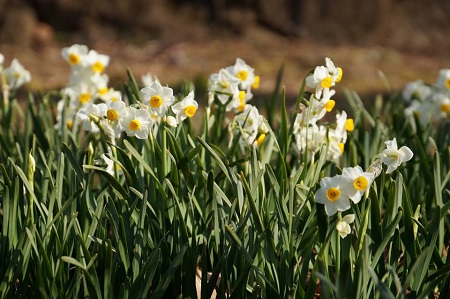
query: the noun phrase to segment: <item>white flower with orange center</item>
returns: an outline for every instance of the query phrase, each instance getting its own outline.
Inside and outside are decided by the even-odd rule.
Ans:
[[[435,111],[432,111],[432,114],[436,120],[439,120],[443,118],[448,118],[450,115],[450,100],[449,93],[441,93],[443,92],[434,94],[432,98],[435,106]]]
[[[342,78],[343,72],[342,68],[338,67],[337,68],[331,60],[329,57],[325,58],[326,63],[326,67],[328,71],[328,72],[332,78],[333,82],[337,82],[336,83],[340,82]],[[334,86],[334,83],[333,84]]]
[[[337,140],[339,142],[345,143],[347,139],[347,132],[352,132],[354,129],[354,124],[353,119],[349,118],[347,118],[347,114],[344,110],[340,113],[336,113],[336,128],[331,130],[331,128],[329,134],[332,138],[333,138]]]
[[[450,69],[441,69],[436,83],[435,82],[435,86],[441,89],[448,90],[450,90]]]
[[[347,210],[351,207],[349,197],[342,188],[342,177],[339,175],[332,177],[325,177],[321,179],[320,184],[320,188],[316,192],[314,198],[317,203],[324,204],[326,213],[328,216],[332,216],[338,211],[342,212]]]
[[[163,117],[166,113],[168,108],[174,103],[175,99],[173,95],[173,91],[171,88],[163,86],[157,81],[155,81],[149,86],[142,89],[141,88],[142,102],[149,107],[149,109],[160,117]]]
[[[89,74],[89,76],[86,76],[85,80],[81,80],[86,82],[88,81],[93,85],[94,85],[99,94],[105,93],[107,91],[108,87],[109,78],[107,74],[93,73],[95,74]]]
[[[394,140],[389,140],[385,142],[387,148],[382,152],[382,160],[384,164],[388,166],[386,173],[387,175],[397,169],[401,164],[401,163],[406,162],[412,159],[414,153],[406,146],[402,146],[399,150],[398,148],[396,138],[392,139]]]
[[[120,120],[127,115],[128,111],[126,104],[126,103],[119,98],[117,101],[113,102],[109,102],[107,105],[108,107],[106,111],[106,117],[112,127],[114,131],[115,137],[120,137],[121,131],[123,131],[122,125]]]
[[[102,92],[102,94],[97,94],[98,97],[105,102],[115,102],[119,100],[122,96],[121,92],[112,88],[108,88],[105,92]]]
[[[62,92],[62,94],[69,97],[70,101],[70,106],[71,106],[76,109],[76,108],[84,106],[87,104],[92,102],[96,93],[95,89],[92,85],[84,83],[81,83],[73,87],[69,87],[65,88]]]
[[[316,89],[315,94],[316,98],[321,99],[322,95],[324,89],[330,89],[334,84],[333,78],[332,78],[327,69],[325,66],[317,66],[312,74],[305,78],[308,87],[314,88]]]
[[[247,104],[244,108],[242,113],[236,115],[233,121],[230,125],[231,140],[237,135],[240,135],[240,141],[241,145],[246,145],[259,146],[263,141],[268,131],[263,118],[259,113],[258,109],[255,106]],[[230,144],[233,142],[230,140]]]
[[[83,45],[75,44],[71,46],[63,48],[61,52],[63,58],[68,62],[72,69],[73,68],[77,68],[82,66],[85,64],[87,55],[88,54],[88,50],[87,46]]]
[[[102,73],[107,66],[109,65],[110,57],[106,55],[102,54],[100,54],[96,51],[94,50],[90,50],[87,56],[87,63],[90,67],[92,72],[97,73]]]
[[[120,124],[125,132],[126,132],[128,136],[134,136],[140,139],[145,139],[148,137],[153,120],[152,119],[149,112],[145,109],[137,109],[133,107],[128,107],[128,113],[124,117],[120,119]]]
[[[227,109],[228,111],[240,105],[239,96],[240,91],[238,87],[240,80],[234,76],[229,71],[225,69],[221,69],[218,73],[212,74],[209,78],[209,84],[208,88],[210,96],[209,99],[210,99],[209,104],[211,104],[216,97],[221,104],[227,104]]]
[[[194,99],[194,93],[192,90],[183,100],[177,103],[171,107],[175,115],[176,115],[176,119],[178,123],[189,117],[189,118],[194,116],[198,108],[198,104]]]
[[[348,195],[351,200],[356,204],[359,202],[364,194],[368,189],[372,183],[374,179],[374,174],[370,172],[364,172],[360,166],[356,166],[354,167],[347,167],[343,169],[342,174],[342,187]]]
[[[231,74],[240,80],[240,84],[239,84],[241,89],[245,90],[251,87],[255,82],[255,80],[254,69],[245,63],[245,61],[240,58],[237,58],[235,64],[226,68]],[[258,80],[257,85],[259,85],[259,81]]]

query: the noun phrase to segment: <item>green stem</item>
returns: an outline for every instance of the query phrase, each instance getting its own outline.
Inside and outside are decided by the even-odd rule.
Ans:
[[[340,236],[339,231],[338,233],[336,229],[335,231],[336,241],[336,251],[335,255],[336,259],[335,264],[335,273],[339,275],[340,274],[341,256],[341,248],[340,244],[341,240],[340,241]],[[338,221],[342,218],[340,212],[337,213],[339,213],[338,217]]]
[[[160,129],[162,134],[162,152],[161,167],[162,171],[161,182],[163,182],[165,175],[166,177],[167,171],[167,161],[166,156],[167,138],[165,128],[165,119],[164,117],[161,121]]]

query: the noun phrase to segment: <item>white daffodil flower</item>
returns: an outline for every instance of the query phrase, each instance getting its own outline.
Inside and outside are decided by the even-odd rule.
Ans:
[[[121,133],[123,130],[121,122],[121,119],[125,117],[126,116],[128,112],[128,107],[127,109],[126,103],[119,98],[120,99],[114,102],[110,102],[107,104],[106,117],[114,132],[115,137],[120,137]]]
[[[88,53],[88,47],[84,45],[75,44],[71,46],[63,48],[61,52],[63,58],[68,62],[72,69],[73,68],[78,68],[84,66],[86,62],[86,58]]]
[[[365,191],[369,188],[372,183],[374,179],[374,174],[369,172],[364,172],[360,166],[356,166],[354,167],[347,167],[343,169],[342,174],[342,183],[343,181],[342,187],[348,195],[351,200],[356,204],[360,201]]]
[[[171,107],[173,112],[175,113],[177,121],[177,123],[179,123],[188,117],[193,117],[196,112],[198,108],[198,104],[194,99],[194,93],[192,90],[183,100],[175,104]]]
[[[450,90],[450,69],[441,69],[436,83],[435,84],[436,87],[440,89],[449,90]]]
[[[13,88],[17,88],[30,81],[31,80],[31,76],[30,72],[23,67],[17,59],[13,59],[10,66],[4,69],[3,74],[5,77],[6,81],[9,86]]]
[[[327,57],[328,58],[325,58],[326,63],[326,67],[329,73],[333,80],[333,82],[337,82],[337,83],[341,81],[343,73],[342,68],[338,67],[335,66],[331,59]]]
[[[230,143],[231,145],[234,136],[240,132],[243,134],[239,137],[242,145],[249,144],[256,147],[260,145],[263,141],[268,130],[264,123],[264,120],[255,106],[247,104],[244,108],[243,112],[235,116],[234,121],[230,125],[230,132],[231,136]],[[241,132],[239,128],[243,128]]]
[[[348,214],[338,221],[336,225],[336,228],[341,238],[345,238],[347,235],[351,233],[351,228],[350,224],[354,222],[355,218],[355,215],[353,214]]]
[[[97,124],[93,121],[92,116],[98,117],[99,119],[104,116],[108,108],[108,106],[107,105],[103,103],[99,104],[94,104],[90,102],[82,108],[76,113],[76,117],[82,122],[82,127],[85,131],[89,131],[93,133],[97,133],[101,131],[100,130]]]
[[[306,83],[308,87],[314,88],[316,89],[315,94],[316,97],[320,99],[322,95],[324,89],[328,89],[332,87],[334,84],[333,80],[326,67],[324,66],[317,66],[315,69],[313,74],[308,76],[306,79]]]
[[[240,80],[234,76],[229,71],[225,69],[221,69],[218,73],[212,74],[209,78],[209,88],[208,86],[209,94],[209,104],[211,104],[216,97],[220,102],[220,103],[225,104],[228,102],[227,111],[231,110],[235,107],[238,107],[240,104],[239,95],[240,91],[238,87]],[[229,100],[231,96],[231,101]]]
[[[135,136],[139,139],[145,139],[148,137],[153,120],[152,119],[149,112],[145,109],[137,109],[133,107],[129,107],[128,112],[120,121],[121,126],[128,136]]]
[[[115,169],[114,171],[115,162],[109,158],[108,157],[106,154],[102,154],[101,157],[106,165],[106,171],[113,176],[115,175]],[[119,175],[123,174],[123,170],[121,165],[116,163],[117,168],[118,172]]]
[[[240,80],[240,84],[241,89],[246,90],[251,87],[255,80],[254,69],[245,63],[245,61],[240,58],[237,58],[235,64],[232,66],[227,67],[226,70],[228,71],[234,76]]]
[[[407,83],[402,91],[402,95],[404,99],[405,102],[408,103],[412,101],[412,100],[416,100],[423,101],[429,97],[433,92],[432,88],[424,83],[422,80],[418,80],[411,82]]]
[[[94,50],[90,50],[86,58],[87,66],[90,67],[91,71],[95,73],[102,73],[107,66],[109,65],[110,57],[106,55],[102,54],[100,54],[96,51]]]
[[[345,189],[342,189],[342,177],[339,175],[332,177],[325,177],[321,179],[320,184],[320,188],[316,192],[314,198],[316,202],[325,205],[325,210],[327,215],[330,216],[334,215],[338,211],[344,211],[348,210],[351,206],[348,194],[345,193]]]
[[[162,85],[158,81],[154,81],[150,86],[141,89],[142,101],[145,105],[149,106],[150,110],[156,114],[160,117],[163,117],[166,113],[169,107],[174,103],[175,99],[173,95],[173,89]]]
[[[386,173],[387,174],[391,173],[399,167],[401,163],[409,161],[413,156],[413,152],[406,146],[402,146],[399,150],[397,145],[396,138],[392,139],[394,140],[389,140],[385,142],[387,148],[382,152],[382,159],[384,164],[388,166]]]
[[[439,120],[447,118],[450,116],[450,98],[448,93],[438,93],[433,96],[433,101],[435,105],[435,111],[432,112],[432,114],[435,118],[435,119]]]

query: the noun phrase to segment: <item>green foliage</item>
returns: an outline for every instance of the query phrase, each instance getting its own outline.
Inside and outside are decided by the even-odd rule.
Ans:
[[[15,99],[0,111],[0,193],[1,201],[0,278],[0,298],[20,297],[167,298],[209,298],[213,295],[219,298],[313,298],[319,294],[324,298],[428,298],[438,291],[443,299],[449,296],[450,266],[447,256],[449,237],[450,123],[444,120],[439,126],[422,127],[418,122],[415,133],[404,119],[402,102],[396,94],[384,102],[381,110],[368,111],[354,92],[347,95],[355,123],[355,130],[350,134],[342,161],[343,166],[358,165],[369,167],[372,158],[383,150],[385,141],[392,137],[413,150],[415,158],[390,175],[383,173],[375,180],[366,199],[352,205],[351,212],[356,215],[353,233],[341,239],[336,229],[337,216],[326,216],[323,206],[313,200],[322,177],[339,172],[339,166],[327,161],[325,149],[314,160],[308,161],[291,150],[292,129],[283,89],[278,86],[267,107],[271,112],[267,141],[257,149],[250,146],[241,152],[236,140],[228,147],[224,107],[218,107],[213,121],[205,113],[205,124],[199,137],[189,121],[174,128],[163,125],[145,141],[128,138],[112,145],[103,135],[83,134],[63,129],[61,134],[54,129],[54,106],[48,97],[32,96],[24,109]],[[128,72],[130,78],[124,89],[132,101],[140,100],[139,90],[132,74]],[[107,152],[116,165],[114,174],[108,173],[98,159]],[[386,111],[393,111],[388,118],[382,117]]]

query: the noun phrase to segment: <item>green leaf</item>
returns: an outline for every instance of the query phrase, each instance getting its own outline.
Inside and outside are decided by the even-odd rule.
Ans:
[[[107,180],[116,191],[120,194],[122,199],[129,199],[130,197],[129,193],[125,190],[121,183],[117,181],[118,180],[114,177],[104,169],[96,166],[90,165],[83,165],[84,168],[88,170],[93,170],[99,173],[107,179]]]
[[[156,298],[160,298],[163,297],[164,293],[172,279],[175,272],[178,268],[181,263],[182,263],[184,255],[188,247],[188,243],[182,246],[182,247],[169,266],[169,267],[162,277],[155,290],[151,297],[152,299]]]

